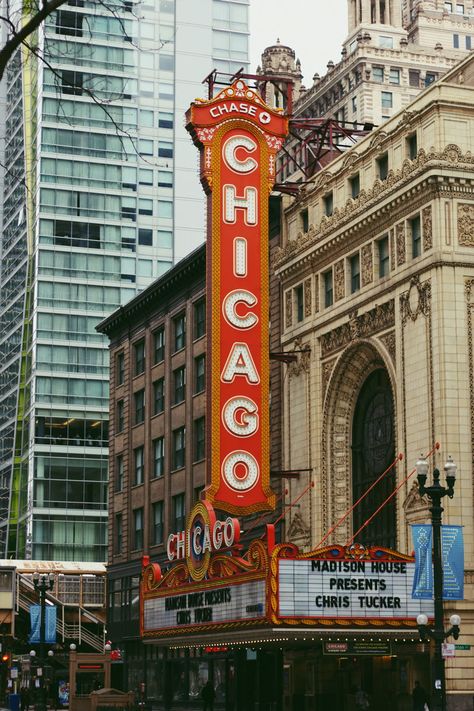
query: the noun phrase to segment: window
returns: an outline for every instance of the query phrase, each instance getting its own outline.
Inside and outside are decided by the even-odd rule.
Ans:
[[[351,197],[355,199],[359,194],[360,192],[360,176],[358,172],[356,175],[352,176],[349,180],[349,185],[350,189]]]
[[[173,188],[173,176],[172,172],[168,171],[158,171],[158,187],[169,188]]]
[[[65,35],[78,37],[83,35],[82,27],[84,15],[66,10],[58,10],[56,14],[56,33]]]
[[[134,393],[134,425],[140,424],[144,422],[145,408],[145,393],[144,388]]]
[[[387,276],[389,272],[389,260],[390,262],[389,253],[389,239],[387,234],[377,242],[378,251],[379,277]]]
[[[206,307],[204,299],[201,299],[195,303],[193,308],[194,310],[194,338],[195,340],[203,336],[206,332]]]
[[[172,454],[172,469],[176,470],[184,467],[185,461],[185,427],[181,427],[173,431],[172,436],[172,443],[173,447]]]
[[[388,153],[384,153],[381,157],[377,159],[377,167],[378,177],[382,180],[386,180],[388,173]]]
[[[117,356],[116,361],[116,386],[123,385],[125,377],[125,365],[124,352],[120,352]]]
[[[140,198],[138,202],[138,211],[140,215],[144,215],[151,216],[153,215],[153,201],[150,199]]]
[[[164,520],[163,514],[164,512],[163,501],[159,501],[152,504],[152,510],[151,515],[152,519],[151,534],[151,545],[159,545],[163,543],[163,538]]]
[[[174,351],[177,352],[185,347],[185,340],[186,330],[185,326],[186,324],[185,315],[184,313],[180,315],[173,319],[174,335]]]
[[[437,78],[437,74],[436,74],[432,72],[427,72],[425,76],[425,85],[426,87],[430,85],[435,82]]]
[[[179,532],[185,529],[185,497],[184,492],[183,494],[179,494],[173,497],[173,529],[175,532]]]
[[[122,551],[123,537],[123,520],[122,515],[123,514],[119,513],[115,515],[115,528],[114,545],[115,553],[119,555]]]
[[[158,156],[165,158],[173,158],[173,143],[164,141],[159,141],[158,148]]]
[[[134,450],[134,486],[138,485],[143,484],[144,476],[144,447],[140,446]]]
[[[352,106],[352,111],[354,114],[357,110],[357,97],[355,96],[351,98]]]
[[[173,127],[173,114],[168,112],[160,112],[158,116],[158,126],[161,128],[165,128],[172,129]]]
[[[323,202],[324,214],[327,216],[331,216],[333,213],[333,193],[331,192],[329,193],[323,197]]]
[[[323,274],[324,294],[324,303],[326,308],[333,304],[333,278],[332,269]]]
[[[153,382],[153,398],[154,396],[153,413],[154,415],[162,413],[164,410],[164,378],[161,378]]]
[[[116,420],[116,432],[122,432],[124,428],[124,399],[117,401]]]
[[[159,437],[153,441],[153,477],[158,478],[164,475],[164,437]]]
[[[296,311],[297,321],[299,322],[303,321],[304,317],[304,296],[303,285],[301,284],[294,289],[294,294]]]
[[[153,233],[152,229],[139,228],[138,233],[138,244],[146,246],[153,246]]]
[[[124,464],[123,455],[118,455],[116,458],[115,484],[115,491],[118,492],[123,490],[124,482]]]
[[[153,170],[144,168],[140,168],[138,172],[138,178],[139,184],[143,185],[152,186],[153,184]]]
[[[465,9],[464,4],[456,4],[456,14],[464,15]]]
[[[308,208],[305,208],[300,212],[301,226],[303,232],[308,232],[309,226],[309,221]]]
[[[139,375],[144,372],[145,366],[145,342],[146,341],[142,340],[135,344],[134,345],[134,374],[135,376]]]
[[[379,47],[384,48],[393,48],[393,37],[387,36],[379,36]]]
[[[194,363],[195,364],[194,371],[194,394],[204,391],[205,387],[205,356],[204,354],[195,358]]]
[[[453,8],[452,3],[453,2],[444,2],[444,10],[447,12],[451,13]]]
[[[466,35],[465,38],[465,47],[467,50],[471,50],[472,48],[472,42],[471,37],[470,35]]]
[[[205,458],[205,417],[200,417],[194,421],[194,439],[193,444],[194,448],[193,455],[193,461],[199,461]]]
[[[419,215],[409,220],[409,227],[411,236],[412,250],[412,257],[415,258],[421,255],[421,228],[420,217]]]
[[[354,293],[360,289],[360,258],[358,253],[350,258],[350,266],[351,288],[351,293]]]
[[[459,48],[459,34],[453,34],[453,48]]]
[[[162,326],[156,330],[153,335],[154,345],[154,364],[164,361],[165,337],[165,331],[164,326]]]
[[[407,153],[408,157],[412,160],[416,158],[417,154],[417,134],[413,133],[407,137],[406,142]]]
[[[410,69],[409,72],[409,83],[410,87],[412,87],[419,88],[420,84],[420,71]]]
[[[381,92],[381,101],[382,109],[391,109],[393,106],[393,96],[392,92],[383,92],[385,91]]]
[[[159,53],[159,69],[163,71],[174,71],[174,59],[173,55],[168,55]]]
[[[143,548],[143,508],[138,508],[133,511],[133,542],[132,546],[134,550],[139,550]]]
[[[382,83],[384,80],[384,71],[383,67],[379,67],[375,66],[372,68],[372,72],[373,80],[376,82]]]
[[[391,68],[390,70],[389,79],[390,84],[399,85],[400,83],[400,70]]]
[[[185,398],[186,380],[186,371],[184,366],[175,370],[173,374],[173,386],[174,404],[177,404],[183,402]]]

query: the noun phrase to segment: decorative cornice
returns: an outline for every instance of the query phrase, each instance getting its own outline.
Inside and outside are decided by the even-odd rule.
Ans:
[[[298,233],[296,239],[288,241],[284,247],[275,250],[273,265],[275,269],[279,269],[288,261],[298,256],[309,247],[315,245],[326,237],[345,226],[349,222],[362,215],[366,218],[369,209],[377,206],[382,198],[399,189],[431,168],[450,166],[454,168],[463,168],[467,165],[472,166],[474,162],[474,155],[470,150],[463,154],[460,147],[454,144],[448,144],[442,152],[436,151],[433,147],[427,152],[421,148],[414,160],[405,159],[400,169],[396,171],[390,170],[385,181],[377,179],[369,190],[362,190],[357,197],[348,199],[344,207],[335,209],[332,216],[323,216],[318,226],[310,224],[308,231],[304,233]],[[333,174],[325,171],[314,181],[314,187],[311,193],[325,189],[330,181],[337,178],[339,174],[347,169],[341,161],[338,171]]]

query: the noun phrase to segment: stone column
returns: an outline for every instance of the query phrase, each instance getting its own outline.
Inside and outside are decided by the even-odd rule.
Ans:
[[[347,0],[348,10],[348,33],[351,33],[355,28],[357,24],[357,8],[356,6],[357,0]]]
[[[401,7],[400,0],[390,0],[390,25],[397,27],[402,27]]]
[[[371,0],[360,0],[362,12],[362,23],[365,24],[371,24]]]

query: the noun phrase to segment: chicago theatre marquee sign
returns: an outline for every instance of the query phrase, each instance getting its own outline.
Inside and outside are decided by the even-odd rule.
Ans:
[[[272,525],[267,526],[266,540],[254,540],[246,552],[241,552],[239,519],[233,518],[275,508],[275,497],[270,488],[269,461],[268,198],[275,179],[275,159],[288,128],[286,117],[265,105],[259,96],[239,78],[210,101],[195,100],[187,114],[187,127],[201,153],[201,179],[208,198],[207,291],[209,401],[208,405],[208,483],[203,501],[197,502],[189,515],[185,530],[172,533],[167,540],[168,571],[144,557],[140,601],[141,634],[144,638],[165,640],[209,632],[274,628],[280,625],[291,626],[338,625],[416,627],[416,616],[422,611],[431,615],[430,601],[411,600],[414,559],[383,548],[330,546],[304,555],[292,544],[276,544]],[[214,507],[231,515],[217,518]]]

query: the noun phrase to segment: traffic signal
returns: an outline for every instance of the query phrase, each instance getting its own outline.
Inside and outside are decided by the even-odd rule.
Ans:
[[[10,653],[8,652],[4,652],[1,658],[3,663],[9,663],[10,661]]]

